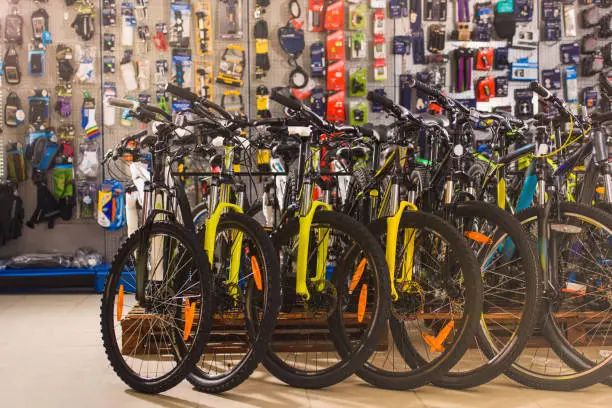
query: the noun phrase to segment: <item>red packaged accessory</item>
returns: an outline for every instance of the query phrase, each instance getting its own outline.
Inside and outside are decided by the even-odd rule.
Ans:
[[[476,70],[482,70],[487,71],[492,69],[493,64],[494,50],[491,48],[482,48],[477,50],[476,65]]]
[[[168,44],[164,33],[160,30],[159,29],[153,37],[153,42],[157,50],[163,52],[167,51],[168,47]]]
[[[310,96],[312,92],[312,88],[307,86],[301,89],[292,88],[291,91],[294,96],[299,100],[302,101]]]
[[[493,76],[488,76],[478,80],[476,90],[476,100],[479,102],[488,102],[491,97],[495,97],[496,90],[495,89],[495,80]]]
[[[345,63],[342,59],[342,61],[338,61],[328,66],[326,78],[327,78],[327,91],[344,91],[345,87],[346,78],[345,77]]]
[[[327,111],[326,120],[334,122],[341,122],[345,121],[345,92],[341,91],[328,96],[327,103]]]
[[[323,8],[324,10],[324,0],[309,0],[309,23],[310,31],[315,32],[319,32],[323,31],[324,17]]]
[[[326,56],[328,61],[345,60],[345,42],[344,31],[340,30],[328,35],[326,39]]]
[[[344,25],[344,0],[339,0],[327,6],[325,13],[324,26],[325,30],[330,31],[338,30],[343,29]]]

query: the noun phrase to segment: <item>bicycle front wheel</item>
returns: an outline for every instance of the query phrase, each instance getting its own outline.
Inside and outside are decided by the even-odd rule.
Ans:
[[[211,329],[212,317],[210,311],[212,306],[210,268],[192,233],[177,224],[158,222],[140,228],[126,240],[118,251],[110,267],[101,304],[101,327],[103,344],[112,367],[124,382],[137,391],[145,393],[159,393],[174,387],[190,373],[201,354]],[[137,284],[136,273],[144,273],[145,283],[141,300],[137,300],[135,295]]]
[[[345,215],[332,211],[317,211],[311,224],[306,269],[306,285],[310,298],[296,294],[297,264],[299,241],[299,222],[294,218],[281,227],[273,237],[273,241],[280,254],[283,291],[281,313],[264,364],[268,371],[281,380],[290,385],[303,388],[321,388],[336,384],[352,375],[373,353],[385,328],[388,315],[390,292],[389,274],[382,248],[365,226]]]

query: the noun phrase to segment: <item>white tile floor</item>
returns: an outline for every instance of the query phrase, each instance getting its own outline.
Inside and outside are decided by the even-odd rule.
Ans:
[[[71,294],[58,295],[34,294],[30,295],[0,295],[0,408],[33,407],[152,407],[173,408],[196,407],[260,407],[264,408],[299,407],[401,407],[531,407],[536,408],[593,407],[602,408],[611,406],[612,388],[600,385],[579,392],[559,393],[530,390],[502,378],[478,389],[458,392],[428,386],[413,392],[398,392],[375,389],[355,377],[327,390],[307,391],[288,387],[278,382],[262,369],[243,385],[222,395],[208,395],[195,392],[187,382],[162,395],[154,396],[141,395],[131,391],[123,384],[109,367],[101,343],[99,331],[99,295]]]

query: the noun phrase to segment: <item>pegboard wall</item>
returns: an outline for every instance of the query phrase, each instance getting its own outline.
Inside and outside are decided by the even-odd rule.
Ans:
[[[388,121],[384,113],[372,111],[364,96],[351,96],[350,73],[365,68],[365,91],[382,90],[390,97],[417,112],[427,111],[427,99],[403,88],[402,75],[409,74],[444,86],[451,95],[474,102],[479,79],[489,76],[511,79],[512,68],[490,65],[481,70],[472,67],[469,90],[457,93],[457,50],[469,49],[477,60],[476,49],[508,49],[508,64],[523,62],[537,67],[535,76],[542,80],[542,70],[559,70],[559,96],[568,97],[564,79],[568,65],[577,64],[579,90],[595,84],[595,76],[585,76],[580,61],[587,57],[583,54],[564,64],[561,46],[576,43],[579,49],[585,35],[592,33],[595,47],[608,52],[609,20],[605,20],[608,10],[594,0],[555,1],[543,0],[515,0],[511,3],[514,15],[522,14],[524,20],[516,23],[518,35],[511,41],[500,39],[491,23],[499,3],[469,0],[347,0],[343,2],[322,0],[217,0],[201,1],[144,0],[92,0],[95,35],[88,42],[79,37],[71,25],[84,1],[49,0],[45,1],[21,0],[14,4],[4,1],[0,6],[3,31],[6,16],[15,9],[23,18],[23,45],[17,47],[22,75],[20,85],[10,87],[2,77],[0,96],[3,106],[8,92],[18,93],[25,112],[33,89],[47,89],[51,97],[50,122],[54,128],[70,122],[76,127],[74,160],[78,162],[78,145],[86,138],[80,122],[83,92],[88,91],[96,100],[95,118],[103,133],[96,139],[101,152],[113,146],[126,135],[143,129],[143,124],[124,120],[121,111],[104,105],[104,97],[115,95],[180,109],[180,101],[173,101],[160,91],[168,81],[189,87],[221,103],[225,93],[227,105],[238,108],[236,92],[240,92],[244,113],[253,118],[267,105],[258,100],[257,86],[264,85],[268,89],[289,84],[290,74],[297,65],[310,76],[305,89],[322,89],[329,104],[333,93],[327,92],[329,78],[312,76],[311,45],[317,43],[333,46],[329,38],[343,31],[345,44],[336,43],[336,52],[344,52],[345,98],[345,119],[349,121],[350,109],[359,105],[367,114],[367,121],[377,123]],[[103,231],[93,220],[85,219],[77,211],[72,220],[59,222],[53,230],[41,224],[34,230],[24,229],[24,237],[0,248],[0,256],[22,252],[54,249],[71,251],[79,246],[90,246],[106,254],[108,260],[117,248],[124,233]],[[74,66],[78,68],[79,53],[83,46],[95,46],[94,76],[89,84],[73,80],[72,114],[68,119],[55,112],[57,74],[55,53],[59,43],[72,47],[75,54]],[[47,10],[52,43],[46,46],[44,76],[31,76],[28,72],[28,52],[33,33],[30,17],[39,7]],[[279,42],[279,29],[288,25],[303,28],[305,47],[298,57],[290,58]],[[243,52],[242,74],[233,86],[215,81],[228,59],[223,57],[229,47],[236,54]],[[514,92],[528,87],[528,81],[508,80],[508,97],[494,97],[474,104],[481,110],[500,108],[514,109]],[[463,21],[473,33],[479,19],[482,24],[481,35],[490,34],[491,41],[460,41],[453,35]],[[266,46],[255,39],[255,31],[261,29],[260,19],[267,25],[267,57],[269,64],[263,76],[256,73],[258,55]],[[19,184],[28,219],[36,205],[36,189],[30,179]],[[4,127],[2,146],[14,141],[25,145],[28,122],[17,127]],[[582,21],[582,11],[597,7],[598,15],[592,19],[604,18],[601,27],[586,28]],[[544,41],[551,9],[558,20],[558,35],[554,41]],[[326,21],[325,13],[317,14],[317,6],[323,4],[326,11],[335,10],[337,20]],[[360,38],[361,58],[353,58],[352,40]],[[433,44],[431,31],[443,32],[444,45]],[[282,115],[282,108],[272,101],[267,107],[272,116]],[[189,62],[178,67],[176,54]],[[335,63],[325,58],[323,72]],[[205,49],[201,49],[200,33],[205,33]],[[164,33],[167,49],[157,31]],[[8,45],[3,43],[1,53],[2,58]],[[108,176],[100,172],[97,182]],[[315,28],[320,22],[323,27],[319,32]],[[398,55],[397,45],[405,46]]]

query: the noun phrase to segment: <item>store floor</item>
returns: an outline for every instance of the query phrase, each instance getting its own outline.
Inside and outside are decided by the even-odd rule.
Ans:
[[[134,393],[121,382],[109,366],[101,344],[99,325],[99,295],[83,294],[35,294],[31,295],[0,295],[0,408],[31,407],[151,407],[172,408],[195,407],[255,407],[270,408],[293,407],[411,407],[505,407],[561,408],[568,407],[607,407],[612,399],[612,387],[599,385],[579,392],[559,393],[530,390],[503,378],[471,391],[452,391],[431,387],[425,387],[416,391],[400,392],[381,390],[368,386],[355,377],[327,390],[309,391],[291,388],[280,383],[262,369],[258,370],[251,379],[237,389],[222,395],[208,395],[195,392],[187,382],[162,395],[151,396]]]

